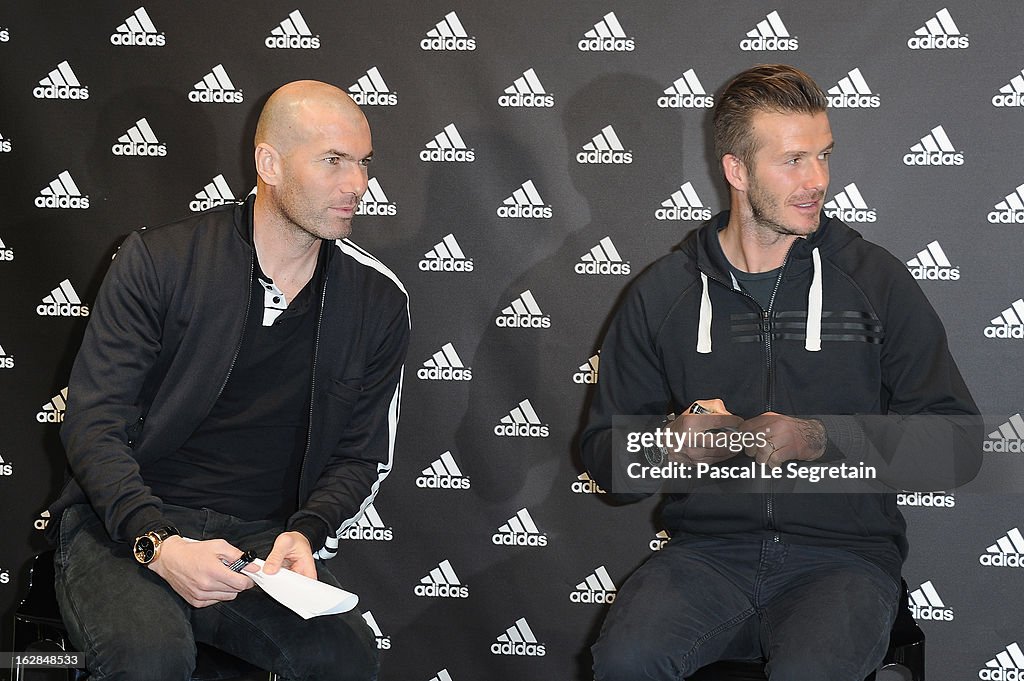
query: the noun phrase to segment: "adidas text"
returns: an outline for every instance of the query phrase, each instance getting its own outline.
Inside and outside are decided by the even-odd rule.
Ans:
[[[166,156],[167,150],[166,145],[159,143],[156,144],[141,142],[135,143],[115,143],[111,148],[113,154],[119,156]]]
[[[549,437],[549,427],[545,425],[528,424],[524,423],[514,424],[499,424],[495,426],[493,431],[495,435],[509,437]]]
[[[1024,441],[1018,440],[1011,440],[1002,439],[998,440],[986,440],[983,444],[983,452],[1008,453],[1024,453]]]
[[[630,263],[604,262],[580,262],[575,265],[574,270],[577,274],[586,275],[629,275],[631,270]]]
[[[521,205],[517,204],[512,206],[502,205],[496,210],[498,217],[507,218],[552,218],[552,210],[550,206]]]
[[[979,670],[979,678],[983,681],[1024,681],[1024,670],[1014,669],[1002,669],[1004,668],[990,669],[986,669]]]
[[[393,106],[397,104],[398,99],[397,94],[393,93],[361,92],[349,93],[355,103],[361,106]]]
[[[517,93],[509,95],[503,95],[498,98],[498,105],[504,107],[554,107],[554,96],[549,94]]]
[[[470,479],[463,477],[420,476],[416,480],[416,486],[420,488],[429,489],[469,489],[471,486]]]
[[[425,38],[419,43],[422,50],[443,51],[472,51],[476,49],[476,41],[475,37],[437,37],[433,38]]]
[[[426,162],[471,162],[475,161],[475,151],[471,149],[424,149],[420,154],[420,160]]]
[[[378,650],[389,650],[391,647],[391,640],[390,636],[386,637],[376,637],[376,646]]]
[[[584,592],[579,591],[575,591],[570,594],[570,601],[574,603],[585,603],[608,604],[614,602],[616,593],[612,592],[605,592],[601,591],[597,592],[588,591]]]
[[[928,35],[930,36],[915,36],[908,39],[907,44],[910,49],[965,49],[969,47],[969,37],[956,35],[950,36],[941,35],[937,36]]]
[[[921,606],[911,603],[909,606],[914,619],[936,621],[954,621],[954,613],[951,609],[928,606]]]
[[[44,410],[36,413],[36,420],[40,423],[63,423],[64,419],[64,411],[58,411]]]
[[[8,42],[10,38],[10,34],[8,29],[0,29],[0,42]]]
[[[1024,568],[1024,554],[1007,554],[1001,553],[993,554],[985,553],[979,557],[980,564],[986,566]]]
[[[274,49],[317,49],[321,46],[319,36],[285,36],[268,36],[265,40],[266,47]]]
[[[714,104],[714,98],[710,95],[678,94],[665,95],[658,98],[657,105],[662,108],[711,108]]]
[[[13,249],[5,248],[0,249],[0,261],[14,261],[14,253]]]
[[[5,153],[10,152],[12,148],[11,140],[0,140],[0,152]]]
[[[419,269],[423,271],[444,272],[472,272],[474,268],[473,261],[468,259],[452,259],[426,258],[419,261]]]
[[[417,371],[417,377],[423,380],[472,381],[472,368],[432,367],[423,367]]]
[[[10,580],[9,572],[5,569],[6,570],[0,570],[0,584],[8,584]]]
[[[596,384],[598,381],[598,374],[593,371],[581,371],[573,374],[573,382],[579,384]]]
[[[944,152],[940,151],[930,152],[923,152],[909,153],[902,158],[905,165],[914,166],[960,166],[964,164],[964,155],[960,152]]]
[[[356,215],[383,216],[393,216],[397,214],[397,208],[396,204],[372,203],[361,202],[357,208]]]
[[[542,644],[526,643],[510,643],[512,642],[499,643],[495,642],[491,647],[491,653],[498,655],[540,656],[545,656],[545,646]]]
[[[674,206],[669,208],[661,208],[655,211],[655,215],[656,219],[663,220],[705,221],[711,219],[712,213],[711,208],[705,208],[683,207]]]
[[[165,46],[165,34],[131,33],[115,33],[110,36],[110,41],[113,45],[122,46]]]
[[[39,531],[45,530],[48,525],[49,520],[46,518],[37,518],[34,522],[34,528]]]
[[[193,102],[202,103],[242,103],[244,98],[242,91],[212,90],[193,90],[189,92],[188,99]]]
[[[913,277],[918,280],[934,280],[955,281],[960,279],[960,273],[959,268],[952,268],[946,267],[933,266],[929,267],[914,267],[909,269]]]
[[[631,151],[617,151],[607,150],[601,151],[595,150],[593,151],[581,151],[576,156],[577,162],[581,164],[631,164],[633,159]]]
[[[0,464],[0,475],[5,476],[13,476],[13,465],[9,463]]]
[[[592,480],[585,481],[577,480],[572,484],[571,489],[574,493],[583,494],[599,494],[604,492],[597,483]]]
[[[48,195],[46,196],[38,196],[35,200],[36,207],[41,208],[58,208],[89,209],[89,197],[85,196],[60,196]]]
[[[497,317],[495,321],[496,325],[500,327],[511,328],[550,328],[551,323],[549,316],[524,315],[506,315]]]
[[[1019,339],[1024,339],[1024,325],[1013,325],[987,326],[983,334],[988,338]]]
[[[434,584],[424,585],[420,584],[415,587],[414,592],[416,596],[427,597],[458,598],[469,598],[469,593],[468,587],[461,585],[450,585],[444,584],[440,585]]]
[[[578,49],[582,51],[635,51],[635,41],[631,38],[623,38],[605,37],[603,38],[589,38],[581,39],[578,43]]]
[[[798,38],[762,37],[754,38],[746,38],[740,42],[740,49],[746,51],[793,51],[799,49],[799,43]]]
[[[495,545],[516,546],[529,546],[544,547],[548,545],[547,537],[543,535],[499,532],[492,535],[492,541]]]
[[[830,95],[827,96],[829,108],[876,108],[880,106],[880,97],[877,95],[872,95],[852,94]]]
[[[189,203],[190,210],[194,212],[201,212],[217,206],[232,202],[232,199],[216,198],[206,198],[199,200],[194,200]]]
[[[33,89],[33,94],[36,98],[43,99],[89,99],[89,94],[88,87],[84,86],[78,87],[63,85],[57,86],[53,84],[48,86],[38,86]]]
[[[988,214],[987,218],[990,223],[997,224],[1019,224],[1024,223],[1024,210],[1008,210],[993,211]]]
[[[824,212],[827,217],[841,220],[845,222],[872,223],[876,221],[877,217],[876,211],[872,209],[865,210],[849,208],[843,209],[825,209]]]
[[[358,540],[389,541],[393,540],[393,533],[392,529],[353,526],[341,533],[340,539]]]
[[[930,507],[953,508],[955,505],[955,497],[951,495],[932,492],[932,493],[913,492],[911,493],[901,493],[897,494],[897,505],[916,507]]]
[[[669,539],[655,538],[649,544],[649,548],[653,551],[658,551],[664,548],[664,546],[668,543]]]
[[[36,310],[38,315],[43,316],[84,317],[89,316],[89,309],[87,305],[64,303],[45,303],[37,306]]]
[[[8,356],[0,357],[0,369],[13,369],[15,365],[15,361],[14,357]]]
[[[992,105],[999,107],[1015,107],[1024,106],[1024,94],[1017,92],[1006,94],[1001,93],[996,95],[992,98]]]

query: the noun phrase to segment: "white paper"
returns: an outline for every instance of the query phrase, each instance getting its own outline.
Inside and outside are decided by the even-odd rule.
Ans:
[[[284,568],[271,576],[263,572],[264,560],[257,559],[253,562],[260,567],[260,572],[244,572],[240,573],[248,576],[270,596],[306,619],[318,616],[347,612],[358,604],[358,595],[310,578]]]

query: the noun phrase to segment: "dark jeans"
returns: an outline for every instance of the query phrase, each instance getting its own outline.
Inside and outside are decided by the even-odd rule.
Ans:
[[[592,648],[596,681],[658,680],[679,681],[714,661],[768,659],[767,672],[772,681],[861,681],[879,666],[885,653],[899,598],[899,585],[879,567],[845,550],[770,542],[740,542],[716,539],[671,542],[655,554],[624,583],[605,620],[599,639]]]
[[[192,608],[156,574],[135,562],[128,544],[112,542],[91,506],[81,505],[68,507],[60,520],[60,540],[55,559],[57,597],[70,639],[85,654],[92,679],[171,680],[188,681],[195,664],[195,640],[210,644],[287,679],[366,681],[376,679],[377,657],[374,635],[357,611],[305,620],[255,587],[240,593],[236,599],[201,608]],[[282,525],[271,521],[245,521],[216,512],[165,506],[164,515],[187,537],[195,539],[223,538],[240,549],[254,549],[265,559]],[[319,580],[337,586],[338,582],[321,561],[316,561]]]

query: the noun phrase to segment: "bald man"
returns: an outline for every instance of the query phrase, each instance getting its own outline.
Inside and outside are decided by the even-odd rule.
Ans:
[[[92,679],[189,679],[195,665],[195,640],[213,645],[287,679],[374,679],[378,665],[374,637],[357,611],[305,620],[253,587],[252,579],[226,566],[253,550],[269,575],[284,569],[337,585],[323,561],[338,552],[338,535],[356,522],[391,469],[409,327],[407,296],[399,280],[380,262],[348,240],[373,151],[369,126],[359,107],[340,89],[318,81],[285,84],[269,97],[258,122],[254,148],[257,194],[171,224],[132,233],[123,243],[101,287],[69,381],[67,410],[61,432],[70,469],[68,484],[50,510],[49,539],[56,545],[56,591],[72,643],[86,655]]]

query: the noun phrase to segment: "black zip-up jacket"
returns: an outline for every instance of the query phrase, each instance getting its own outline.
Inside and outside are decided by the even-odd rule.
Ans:
[[[823,218],[819,229],[806,239],[797,239],[789,251],[767,310],[735,284],[717,236],[728,222],[728,212],[713,217],[675,251],[655,263],[633,283],[611,324],[601,351],[599,381],[581,442],[583,460],[591,476],[614,495],[613,469],[623,470],[630,458],[617,448],[613,457],[613,417],[678,414],[696,399],[721,398],[731,412],[747,419],[767,411],[822,420],[830,440],[824,458],[810,465],[862,462],[875,466],[888,491],[881,493],[782,493],[767,484],[763,493],[723,494],[708,492],[666,494],[661,517],[673,537],[710,536],[776,540],[848,548],[876,562],[896,578],[906,552],[905,525],[892,490],[946,490],[970,481],[978,472],[984,431],[978,410],[948,350],[944,327],[905,265],[838,220]],[[634,489],[620,496],[626,501],[643,496]]]
[[[139,467],[177,450],[209,413],[230,374],[248,314],[261,314],[248,308],[256,254],[251,242],[253,196],[245,202],[216,208],[173,224],[134,232],[125,239],[102,284],[69,380],[67,407],[61,432],[72,476],[51,508],[50,541],[64,509],[74,503],[90,502],[114,541],[130,541],[144,532],[165,525],[161,500],[150,493]],[[304,532],[322,558],[335,554],[338,534],[357,520],[391,469],[410,323],[405,289],[387,268],[347,239],[329,250],[313,355],[308,440],[299,478],[298,511],[288,519],[287,528]]]

